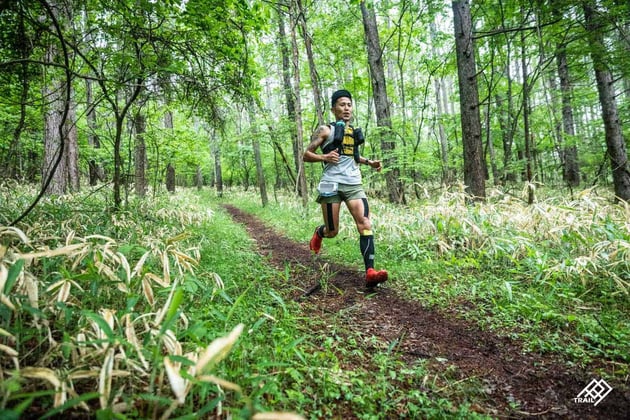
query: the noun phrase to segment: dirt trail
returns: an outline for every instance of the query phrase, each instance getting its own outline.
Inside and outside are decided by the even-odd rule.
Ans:
[[[309,314],[326,318],[343,311],[346,318],[368,335],[373,335],[386,344],[396,343],[398,353],[409,363],[422,359],[428,360],[438,373],[451,364],[457,367],[455,375],[462,379],[472,377],[484,385],[479,402],[474,408],[491,416],[515,418],[528,417],[574,419],[630,419],[630,393],[627,383],[607,382],[614,388],[599,405],[575,403],[574,399],[592,379],[600,379],[594,369],[586,370],[568,369],[562,360],[553,355],[525,353],[519,343],[481,330],[474,324],[458,319],[454,315],[423,307],[421,303],[403,299],[389,286],[379,287],[374,294],[368,294],[364,286],[363,273],[322,259],[314,260],[306,243],[300,244],[280,235],[253,216],[227,204],[225,207],[235,221],[244,225],[252,238],[256,240],[259,252],[281,269],[290,264],[291,279],[302,286],[304,293],[295,297],[309,302],[304,307]],[[316,287],[323,271],[328,272],[327,288]],[[519,403],[517,411],[510,408],[512,402]]]

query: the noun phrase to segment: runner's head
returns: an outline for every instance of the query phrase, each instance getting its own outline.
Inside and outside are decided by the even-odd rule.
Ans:
[[[331,110],[335,116],[336,121],[341,120],[347,122],[351,120],[352,114],[352,97],[349,91],[342,89],[334,92],[331,97]]]

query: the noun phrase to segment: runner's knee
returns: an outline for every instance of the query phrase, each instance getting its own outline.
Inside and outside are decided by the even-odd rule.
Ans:
[[[362,217],[357,220],[356,224],[359,231],[361,233],[365,230],[371,230],[372,226],[371,225],[371,220],[367,217]]]

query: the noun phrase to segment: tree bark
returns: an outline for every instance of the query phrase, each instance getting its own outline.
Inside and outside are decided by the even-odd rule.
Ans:
[[[521,66],[523,85],[523,131],[525,151],[525,173],[527,184],[528,200],[528,204],[533,204],[535,200],[535,189],[533,184],[532,161],[532,136],[531,136],[529,119],[530,115],[530,108],[529,104],[530,100],[529,95],[530,91],[527,67],[525,39],[525,35],[524,31],[521,31]]]
[[[76,125],[76,104],[73,98],[68,105],[68,114],[64,126],[64,131],[66,138],[66,164],[69,190],[73,192],[77,192],[80,191],[79,151],[78,138],[78,131]],[[71,93],[71,99],[75,96]],[[73,90],[70,85],[71,92]]]
[[[264,169],[261,156],[259,137],[259,132],[254,112],[255,102],[251,97],[248,112],[250,123],[252,138],[252,145],[256,169],[257,183],[261,199],[262,206],[265,207],[268,203],[268,197],[266,187],[266,181],[264,173]]]
[[[171,163],[168,163],[166,170],[166,186],[168,192],[175,193],[176,175],[175,168],[173,167]]]
[[[577,145],[575,143],[575,125],[573,112],[572,97],[573,95],[566,50],[567,44],[563,41],[558,43],[556,47],[555,58],[558,76],[560,82],[562,121],[559,141],[561,148],[560,152],[563,171],[563,179],[569,187],[575,187],[579,185],[580,181],[580,170],[579,166]],[[558,6],[554,4],[552,12],[553,16],[558,19],[562,17],[562,13]]]
[[[200,165],[197,165],[195,179],[195,184],[197,188],[198,191],[201,191],[203,186],[203,177],[202,170]]]
[[[134,181],[135,193],[140,197],[145,197],[147,189],[146,169],[147,167],[147,157],[145,140],[144,136],[146,131],[146,116],[139,110],[134,119],[135,143],[135,183]]]
[[[222,173],[221,154],[220,148],[217,140],[215,131],[213,130],[210,137],[210,145],[211,153],[214,158],[214,182],[218,197],[222,197],[224,188],[223,181]]]
[[[296,5],[292,3],[290,18],[293,73],[293,87],[295,110],[295,117],[296,135],[294,139],[295,145],[294,149],[296,153],[295,157],[297,170],[297,184],[296,186],[298,194],[302,197],[302,203],[305,208],[308,203],[308,199],[306,179],[304,163],[302,158],[303,152],[303,129],[302,114],[300,96],[299,52],[297,43],[295,14],[297,13]]]
[[[575,128],[572,103],[572,91],[569,73],[566,53],[564,45],[560,45],[556,54],[556,59],[562,99],[562,136],[563,177],[569,186],[574,187],[578,186],[580,182],[580,170],[579,166],[577,145],[575,143]]]
[[[604,123],[607,152],[610,159],[615,195],[619,199],[630,202],[630,167],[616,102],[612,74],[607,67],[607,52],[603,37],[604,26],[597,14],[593,5],[585,0],[583,7],[587,32],[589,39],[591,57],[593,62],[601,107],[602,117]]]
[[[474,51],[474,43],[472,37],[472,23],[470,11],[470,4],[468,0],[462,1],[453,1],[452,6],[454,14],[454,26],[461,109],[461,120],[464,163],[464,175],[465,191],[476,200],[485,199],[485,166],[483,160],[483,149],[482,145],[480,115]]]
[[[296,2],[298,13],[298,22],[300,26],[305,46],[308,63],[309,67],[309,71],[312,87],[315,108],[319,126],[325,124],[323,109],[324,102],[323,102],[319,85],[319,75],[318,75],[312,50],[312,40],[307,30],[306,15],[301,0],[296,0]]]
[[[93,82],[87,78],[86,83],[86,104],[87,110],[86,115],[88,131],[87,136],[89,145],[95,150],[100,149],[100,140],[97,133],[97,123],[94,99],[93,98]],[[105,178],[103,169],[99,162],[95,159],[90,159],[89,164],[89,185],[93,186],[97,185],[98,181],[104,181]]]
[[[67,136],[69,132],[67,124],[70,111],[70,98],[71,80],[66,69],[66,80],[52,67],[45,75],[49,78],[44,83],[43,92],[44,100],[46,104],[44,118],[44,159],[42,171],[43,190],[47,194],[65,194],[68,190],[68,183],[70,178],[68,172],[68,143]],[[51,32],[55,33],[61,37],[68,13],[63,7],[52,0],[49,4],[49,16],[52,21]],[[56,45],[54,40],[50,38],[46,49],[45,58],[48,63],[63,62],[69,65],[69,58],[66,51]]]
[[[404,188],[394,154],[395,149],[389,103],[387,93],[383,59],[383,52],[381,48],[377,24],[374,10],[367,7],[365,1],[361,1],[360,6],[362,14],[372,86],[377,122],[381,139],[381,148],[383,155],[384,166],[386,170],[385,175],[389,201],[393,203],[405,203]]]
[[[442,168],[442,185],[449,185],[452,181],[452,172],[449,166],[449,146],[443,123],[444,116],[443,91],[443,79],[436,77],[434,79],[434,84],[436,107],[436,117],[438,128],[438,139],[440,147],[440,156]],[[432,22],[430,26],[430,33],[432,44],[432,55],[435,57],[440,57],[435,46],[437,35],[437,31],[435,23]],[[402,69],[400,71],[402,74]]]
[[[288,120],[292,122],[295,121],[295,100],[293,94],[291,79],[291,61],[289,49],[287,42],[287,38],[283,16],[280,11],[278,13],[278,29],[279,29],[277,41],[279,49],[281,53],[282,73],[283,86]],[[300,169],[297,162],[298,152],[296,149],[296,142],[292,140],[294,160],[294,167],[296,172]],[[294,125],[291,128],[291,138],[295,139],[296,135]]]

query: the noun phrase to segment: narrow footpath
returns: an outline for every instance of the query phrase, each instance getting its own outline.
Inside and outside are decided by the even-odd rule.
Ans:
[[[371,293],[365,289],[362,272],[319,258],[314,260],[306,243],[297,243],[279,234],[255,217],[227,204],[225,208],[236,222],[244,225],[251,237],[256,241],[259,253],[282,271],[289,264],[291,280],[300,285],[299,292],[293,297],[301,302],[305,314],[326,319],[343,314],[344,319],[368,335],[374,336],[386,346],[395,345],[395,351],[404,361],[411,364],[421,359],[427,361],[431,370],[437,372],[444,371],[447,366],[455,366],[456,381],[474,377],[476,382],[484,384],[479,401],[472,409],[491,416],[501,418],[619,419],[630,419],[630,394],[628,377],[624,383],[607,382],[614,388],[599,405],[575,403],[574,399],[592,379],[598,378],[596,365],[584,370],[567,368],[565,363],[557,356],[524,352],[520,343],[482,330],[475,324],[456,318],[454,314],[424,307],[421,302],[405,300],[386,284]],[[326,283],[322,287],[320,281],[324,276]]]

